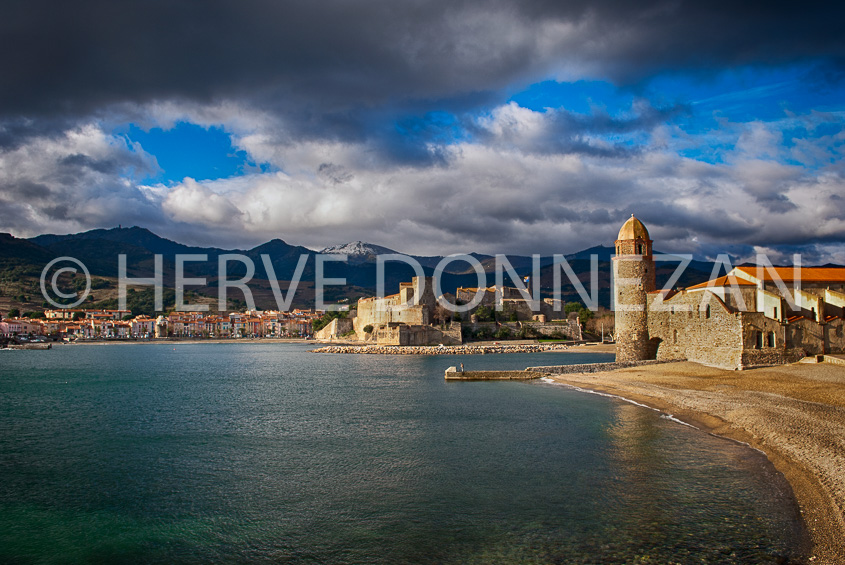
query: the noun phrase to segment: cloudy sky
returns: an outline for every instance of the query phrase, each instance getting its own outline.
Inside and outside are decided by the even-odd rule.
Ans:
[[[845,48],[842,6],[836,3],[607,1],[513,0],[469,1],[326,0],[319,2],[205,0],[201,2],[7,0],[0,12],[0,229],[21,237],[136,224],[185,243],[246,247],[277,237],[314,248],[360,239],[410,253],[563,253],[612,242],[621,223],[633,212],[647,224],[658,249],[709,256],[725,251],[744,257],[762,249],[777,254],[803,253],[811,261],[845,261]]]

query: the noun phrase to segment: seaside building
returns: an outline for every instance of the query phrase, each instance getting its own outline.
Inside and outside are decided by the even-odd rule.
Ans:
[[[329,340],[339,339],[363,341],[383,345],[458,345],[462,343],[464,330],[475,332],[483,328],[491,335],[505,326],[512,335],[525,328],[531,328],[534,335],[553,335],[575,340],[582,340],[582,331],[576,315],[568,318],[559,304],[556,310],[552,299],[540,301],[541,311],[534,311],[517,289],[509,287],[459,288],[455,297],[448,295],[443,297],[450,303],[469,304],[477,294],[482,295],[473,311],[464,313],[460,322],[454,319],[452,313],[439,304],[434,292],[435,285],[432,277],[414,277],[412,281],[400,283],[399,293],[380,298],[374,297],[359,299],[357,306],[346,318],[337,318],[315,334],[316,339]],[[505,321],[490,321],[480,322],[471,313],[482,306],[496,307]]]
[[[361,340],[383,345],[456,345],[462,342],[460,324],[453,322],[434,325],[438,304],[434,292],[434,280],[430,277],[414,277],[412,281],[400,283],[400,292],[383,298],[372,297],[359,299],[356,310],[350,311],[350,316],[336,319],[314,335],[319,339],[333,339],[340,338]]]
[[[845,353],[845,268],[738,266],[724,276],[691,287],[666,290],[655,288],[655,267],[650,236],[644,224],[632,215],[619,231],[613,263],[617,361],[626,362],[651,359],[666,360],[688,360],[712,366],[735,369],[794,362],[806,356],[830,353]]]

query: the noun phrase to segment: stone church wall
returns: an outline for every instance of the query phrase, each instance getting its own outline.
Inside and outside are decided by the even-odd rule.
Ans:
[[[654,357],[659,360],[688,360],[711,366],[734,369],[740,366],[743,346],[742,326],[738,314],[729,311],[719,298],[709,292],[703,296],[702,292],[678,293],[661,304],[651,306],[648,317],[648,329],[654,351]]]

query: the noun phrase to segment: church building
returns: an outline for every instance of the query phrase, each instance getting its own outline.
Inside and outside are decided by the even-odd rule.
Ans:
[[[724,276],[691,287],[668,290],[656,289],[652,241],[644,224],[632,215],[620,229],[613,264],[617,361],[626,362],[652,359],[665,360],[688,360],[711,366],[738,369],[795,362],[806,356],[845,352],[845,268],[737,266]]]

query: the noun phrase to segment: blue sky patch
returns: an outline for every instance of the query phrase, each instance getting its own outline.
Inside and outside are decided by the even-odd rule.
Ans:
[[[211,180],[230,177],[244,173],[247,169],[257,167],[250,160],[245,152],[232,147],[230,136],[220,127],[205,128],[195,124],[179,121],[173,128],[165,130],[161,128],[151,128],[148,132],[134,124],[129,124],[128,131],[124,134],[129,140],[139,143],[146,152],[155,156],[162,171],[155,177],[144,179],[144,182],[159,182],[170,183],[181,182],[186,176],[198,180]]]

